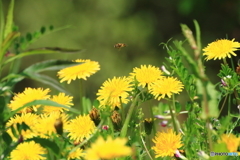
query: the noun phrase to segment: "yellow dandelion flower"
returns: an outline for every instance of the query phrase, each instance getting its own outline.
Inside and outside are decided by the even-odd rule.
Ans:
[[[132,150],[131,147],[126,146],[127,139],[123,138],[119,138],[113,139],[109,136],[106,141],[101,137],[99,137],[96,141],[96,142],[91,145],[91,148],[87,149],[86,152],[85,159],[87,160],[91,160],[108,159],[112,159],[120,157],[129,156],[132,154]]]
[[[85,156],[85,154],[82,149],[78,148],[76,149],[74,149],[71,151],[70,152],[68,155],[67,160],[78,159],[82,159],[80,158]]]
[[[55,95],[51,98],[49,99],[60,104],[64,105],[68,107],[71,107],[73,105],[72,101],[73,97],[72,96],[68,96],[64,94],[66,93],[59,93],[59,95]],[[64,110],[68,110],[67,109],[60,107],[48,106],[44,106],[43,111],[43,112],[48,113],[50,113],[56,111],[63,112]]]
[[[121,103],[127,104],[129,100],[128,98],[129,94],[128,92],[133,90],[131,83],[130,85],[130,80],[125,77],[114,77],[113,79],[109,79],[103,83],[103,84],[99,90],[98,89],[97,97],[98,95],[97,100],[101,101],[100,102],[100,105],[103,106],[108,105],[112,107],[113,108],[117,106],[120,107],[120,103],[123,102]]]
[[[23,113],[19,115],[15,115],[15,116],[10,118],[10,119],[6,124],[7,127],[9,127],[13,125],[16,131],[17,129],[17,123],[22,124],[24,122],[30,129],[25,130],[27,131],[22,130],[21,133],[17,133],[21,135],[22,135],[24,139],[31,138],[35,136],[36,136],[36,134],[33,129],[35,125],[36,125],[39,118],[39,116],[35,114],[29,113]],[[14,141],[17,141],[17,138],[14,137],[12,132],[10,128],[7,131]]]
[[[228,134],[230,135],[224,134],[221,136],[221,142],[224,142],[226,144],[229,151],[230,152],[237,152],[238,148],[238,147],[240,144],[240,138],[235,136],[234,134]]]
[[[157,99],[160,100],[161,98],[165,98],[167,95],[169,99],[172,95],[173,94],[177,94],[181,92],[183,88],[183,84],[175,78],[171,77],[167,77],[158,80],[149,86],[149,89],[150,93],[154,95],[156,100]]]
[[[155,154],[155,158],[169,156],[174,156],[175,153],[178,149],[179,148],[183,146],[181,142],[181,134],[176,135],[173,131],[174,130],[170,129],[166,132],[158,132],[154,140],[153,138],[153,142],[156,144],[151,148],[154,150]]]
[[[33,142],[35,141],[32,141],[28,142],[24,142],[18,145],[10,154],[10,159],[13,160],[44,160],[47,158],[43,156],[46,152],[46,148],[45,150],[40,144]]]
[[[65,126],[66,123],[67,125],[68,116],[66,114],[58,112],[51,112],[53,113],[48,114],[50,113],[41,114],[37,124],[35,125],[34,130],[34,131],[38,133],[39,136],[43,138],[47,138],[53,134],[53,133],[57,133],[55,126],[55,122],[60,118],[61,118],[63,125],[63,129]]]
[[[84,140],[84,138],[89,138],[93,132],[94,132],[96,128],[94,123],[91,119],[89,115],[85,115],[81,116],[81,115],[71,120],[70,121],[66,126],[66,130],[69,132],[68,135],[70,138],[72,140],[76,142],[80,142]]]
[[[11,110],[15,110],[21,107],[27,103],[28,103],[35,100],[47,99],[51,96],[47,95],[50,91],[50,89],[46,89],[44,90],[41,88],[36,88],[38,89],[32,88],[27,88],[21,93],[16,94],[10,102],[9,106]],[[19,112],[23,112],[25,113],[29,112],[32,112],[32,109],[30,107],[26,107]],[[38,108],[38,106],[33,106],[34,109]]]
[[[150,84],[154,82],[158,79],[162,77],[163,72],[157,67],[151,65],[145,66],[147,65],[141,65],[140,68],[134,68],[132,73],[130,73],[130,77],[134,78],[132,79],[136,78],[136,80],[140,83],[137,85],[144,87],[146,87],[147,84]]]
[[[87,80],[85,79],[95,73],[99,70],[100,70],[100,66],[98,62],[89,60],[90,59],[85,60],[81,59],[78,59],[73,62],[84,62],[84,63],[74,66],[63,69],[58,72],[58,75],[61,80],[60,82],[63,83],[61,82],[67,81],[68,84],[70,84],[72,80],[76,80],[76,78],[81,79]]]
[[[203,55],[206,55],[206,60],[215,59],[213,60],[220,59],[218,60],[223,59],[227,57],[230,58],[232,55],[235,56],[237,55],[233,52],[239,50],[238,48],[240,48],[240,43],[238,42],[234,42],[234,39],[230,40],[224,39],[220,39],[222,40],[218,40],[209,44],[207,44],[209,45],[202,50],[204,51]]]

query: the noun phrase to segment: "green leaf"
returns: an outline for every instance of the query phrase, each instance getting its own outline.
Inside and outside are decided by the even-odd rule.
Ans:
[[[4,37],[3,34],[4,36],[4,31],[5,19],[3,9],[2,1],[0,0],[0,46],[2,46],[2,42]],[[1,47],[0,49],[0,54],[1,52]]]
[[[218,110],[219,101],[220,93],[216,90],[214,85],[210,82],[207,82],[203,84],[200,80],[197,80],[197,87],[198,95],[199,93],[201,98],[203,96],[201,95],[207,94],[207,107],[206,104],[202,103],[202,107],[203,109],[201,117],[204,119],[211,117],[218,117],[219,115],[219,108]],[[205,94],[203,88],[206,88],[206,92]]]
[[[5,98],[4,96],[0,96],[0,114],[2,114],[6,105]]]
[[[27,77],[42,83],[45,84],[49,85],[53,87],[59,91],[63,92],[70,95],[70,93],[63,88],[60,84],[59,81],[57,81],[54,79],[48,76],[34,73],[30,74],[27,74]]]
[[[9,34],[12,32],[13,24],[13,14],[14,4],[14,0],[11,0],[8,10],[8,12],[6,22],[4,33],[4,37],[5,39],[8,35]]]
[[[39,143],[42,147],[47,148],[48,148],[53,151],[55,155],[59,155],[60,153],[60,149],[58,145],[54,142],[48,139],[42,138],[35,137],[37,138],[32,138],[27,141],[29,141],[33,140],[34,141],[37,143]]]
[[[1,80],[2,82],[0,84],[0,89],[1,87],[0,94],[2,94],[7,91],[10,91],[11,92],[12,87],[17,83],[21,81],[25,78],[25,76],[21,74],[10,74],[8,75],[2,79]],[[5,81],[7,82],[4,82]]]
[[[2,138],[7,145],[10,145],[12,141],[12,139],[10,135],[6,132],[3,132],[2,137]]]
[[[27,33],[26,37],[27,41],[31,41],[32,40],[32,36],[31,33]]]
[[[44,34],[46,31],[46,29],[43,25],[40,30],[41,34]]]
[[[44,47],[46,48],[41,48],[33,49],[23,52],[17,55],[6,60],[3,64],[3,65],[7,65],[6,64],[13,61],[14,60],[25,57],[26,56],[32,55],[43,54],[61,53],[65,52],[69,52],[73,53],[74,52],[79,52],[84,50],[74,49],[67,49],[55,47],[54,48],[48,47]]]
[[[71,67],[77,65],[83,64],[85,62],[75,62],[63,60],[48,60],[46,61],[45,61],[37,63],[34,64],[25,69],[23,72],[24,73],[28,75],[33,73],[37,73],[45,71],[60,70],[64,68]]]
[[[18,134],[14,126],[12,124],[10,128],[12,133],[15,138],[19,137],[18,136]],[[11,117],[12,117],[12,116],[11,115]]]
[[[2,44],[1,56],[2,56],[6,53],[7,49],[11,46],[13,41],[18,37],[20,36],[20,33],[18,32],[11,32],[11,34],[10,32],[4,40]]]
[[[22,130],[27,131],[25,130],[30,130],[29,126],[24,122],[20,123],[22,124],[18,123],[17,122],[17,127],[18,133],[21,133]]]
[[[16,110],[15,110],[9,115],[9,119],[11,117],[18,112],[23,109],[27,107],[38,105],[49,106],[57,107],[61,107],[66,109],[70,111],[71,112],[78,114],[80,114],[79,111],[73,108],[68,107],[64,105],[58,103],[50,100],[34,100],[34,101],[27,103],[21,107]]]
[[[179,102],[175,102],[175,105],[176,113],[179,113],[180,112],[182,107],[180,103]]]

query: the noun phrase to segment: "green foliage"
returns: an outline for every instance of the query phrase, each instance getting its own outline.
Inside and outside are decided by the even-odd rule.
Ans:
[[[181,141],[182,147],[177,148],[166,156],[154,159],[171,159],[177,151],[184,150],[178,155],[179,159],[230,159],[226,157],[209,157],[209,152],[229,152],[229,143],[222,138],[223,134],[238,136],[236,129],[239,125],[240,115],[233,110],[233,105],[240,107],[239,89],[239,76],[232,67],[227,64],[225,58],[218,75],[222,80],[222,85],[212,83],[205,72],[204,58],[202,54],[200,27],[195,19],[194,24],[196,32],[194,37],[190,28],[184,24],[180,25],[186,40],[170,40],[166,43],[162,43],[166,49],[168,56],[163,67],[164,76],[156,80],[161,80],[167,77],[175,77],[183,84],[185,93],[180,94],[180,87],[172,91],[167,91],[175,85],[173,83],[159,91],[159,96],[166,96],[158,103],[153,105],[152,100],[157,99],[150,87],[154,85],[160,85],[156,81],[150,82],[144,87],[139,87],[139,75],[133,81],[129,76],[126,81],[133,89],[129,91],[122,91],[116,81],[111,93],[105,93],[108,97],[103,100],[92,100],[83,94],[82,88],[85,84],[81,80],[81,86],[75,88],[79,93],[80,106],[71,107],[71,101],[64,98],[72,99],[74,97],[66,96],[56,100],[54,96],[50,98],[36,99],[28,98],[29,102],[24,102],[14,111],[10,106],[15,100],[25,93],[13,94],[15,85],[25,79],[31,79],[55,89],[60,92],[70,94],[55,78],[49,76],[46,72],[54,72],[68,67],[83,66],[87,64],[57,59],[38,62],[30,65],[20,71],[18,66],[24,57],[42,54],[50,54],[55,53],[58,57],[65,53],[78,53],[83,50],[55,47],[43,47],[29,50],[29,46],[47,34],[64,29],[69,27],[56,28],[51,25],[47,27],[43,26],[38,30],[32,33],[28,32],[22,36],[21,32],[13,22],[14,0],[10,2],[5,23],[5,17],[2,10],[3,6],[0,0],[0,89],[0,151],[1,159],[8,159],[11,154],[21,143],[33,141],[47,150],[44,156],[48,159],[69,159],[70,155],[80,149],[87,153],[89,148],[100,144],[94,144],[101,135],[105,140],[109,137],[128,140],[125,147],[131,148],[132,154],[121,158],[111,157],[119,160],[138,159],[153,159],[160,153],[165,151],[152,149],[158,141],[164,140],[159,144],[172,150],[176,142],[169,142],[177,134],[181,135]],[[9,125],[17,116],[33,114],[39,116],[36,120],[40,122],[45,117],[50,117],[56,113],[63,114],[51,121],[52,132],[34,135],[29,138],[27,132],[33,133],[34,128],[23,121]],[[93,131],[79,140],[72,140],[75,138],[65,126],[84,115],[91,118],[91,122],[96,122]],[[174,134],[167,138],[163,137],[157,138],[160,125],[174,129]],[[184,14],[190,14],[194,2],[188,4],[186,0],[181,2],[180,11]],[[87,122],[83,126],[80,121],[75,128],[78,134],[84,134],[91,124]],[[44,107],[50,107],[64,110],[58,112],[44,113]],[[101,146],[94,149],[101,153],[102,147],[106,152],[120,149]],[[31,114],[20,112],[28,108],[32,109]],[[178,117],[187,114],[185,121],[180,121]],[[120,105],[111,106],[110,101],[120,102]],[[223,109],[227,107],[227,115],[221,116]],[[75,79],[81,79],[80,75],[71,75]],[[113,15],[118,16],[121,11],[114,11]],[[136,30],[126,29],[129,34]],[[2,74],[3,68],[7,71],[7,75]],[[122,101],[127,93],[127,102]],[[140,25],[141,23],[140,17],[136,17]],[[67,114],[67,121],[62,117]],[[120,0],[118,4],[125,5]],[[139,27],[137,32],[144,28]],[[98,159],[107,159],[105,156]],[[35,123],[41,126],[43,123]],[[85,75],[90,76],[91,72]],[[112,156],[116,154],[108,154]]]

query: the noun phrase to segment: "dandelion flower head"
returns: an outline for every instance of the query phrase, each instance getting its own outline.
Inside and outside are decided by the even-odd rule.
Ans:
[[[29,142],[24,142],[19,144],[10,154],[10,159],[13,160],[44,160],[47,158],[42,155],[46,153],[46,151],[40,144],[33,142],[35,141],[31,141]]]
[[[60,82],[61,83],[65,81],[67,81],[68,84],[70,84],[72,80],[81,79],[82,79],[86,80],[88,76],[89,77],[94,74],[99,70],[100,70],[100,66],[98,62],[89,60],[90,59],[85,60],[81,59],[78,59],[73,62],[82,62],[84,63],[74,66],[65,68],[59,71],[58,74],[59,78],[61,79]]]
[[[231,58],[232,54],[234,56],[236,56],[236,53],[233,52],[239,50],[238,48],[240,48],[240,43],[238,42],[234,42],[234,40],[220,39],[221,40],[216,40],[216,41],[209,44],[208,45],[208,46],[203,49],[204,53],[202,54],[206,56],[205,60],[215,59],[213,60],[220,59],[218,60],[222,59],[227,58],[225,57]]]
[[[53,133],[57,133],[54,123],[60,118],[61,118],[63,125],[63,129],[65,126],[66,123],[67,125],[68,118],[67,114],[58,112],[53,112],[51,113],[45,113],[40,115],[40,118],[34,128],[35,132],[37,132],[39,136],[43,138],[47,138],[53,134]]]
[[[161,100],[159,99],[164,98],[165,98],[167,95],[169,99],[172,95],[173,94],[179,94],[183,89],[183,85],[180,81],[173,77],[167,77],[158,80],[149,86],[150,93],[154,95],[155,99]]]
[[[157,67],[151,65],[145,66],[147,65],[141,65],[140,68],[134,67],[136,68],[134,68],[132,73],[130,73],[130,77],[134,78],[132,79],[136,78],[136,79],[139,83],[138,85],[142,87],[146,87],[147,84],[150,84],[154,82],[158,79],[162,77],[163,72]]]
[[[46,89],[44,90],[41,88],[36,88],[38,89],[32,88],[27,88],[21,93],[16,94],[10,102],[9,107],[12,109],[10,110],[15,110],[25,105],[25,104],[35,100],[47,99],[51,96],[47,94],[50,92],[50,89]],[[32,109],[30,107],[26,107],[19,112],[23,112],[25,113],[29,112],[32,112]],[[38,107],[39,106],[34,106],[32,107],[36,110]]]
[[[78,159],[82,159],[80,158],[85,156],[85,154],[82,149],[78,148],[76,149],[75,149],[71,151],[70,152],[68,155],[68,156],[67,160]]]
[[[9,127],[13,125],[13,128],[14,126],[15,130],[17,130],[17,126],[15,125],[20,124],[22,124],[24,122],[30,129],[25,130],[21,130],[21,133],[18,133],[22,135],[24,139],[31,138],[37,135],[36,134],[34,131],[33,133],[34,129],[34,125],[35,127],[39,119],[39,116],[35,114],[31,113],[21,113],[23,114],[15,115],[16,116],[9,118],[11,119],[7,122],[6,126]],[[15,141],[17,141],[17,138],[14,137],[12,132],[10,128],[7,131],[13,139]]]
[[[64,105],[68,107],[71,107],[73,105],[72,101],[73,97],[72,96],[68,96],[64,94],[66,93],[59,93],[58,95],[54,95],[54,96],[48,100],[51,100],[60,104]],[[56,111],[63,112],[64,110],[68,110],[67,109],[60,107],[48,106],[44,106],[43,111],[45,113],[50,113]]]
[[[174,130],[170,129],[166,132],[157,132],[157,134],[153,141],[156,144],[151,148],[154,150],[155,154],[155,158],[169,156],[174,156],[175,153],[177,149],[183,146],[181,142],[181,134],[176,135],[173,131]]]
[[[86,150],[86,154],[85,159],[88,160],[109,159],[112,159],[120,157],[129,156],[132,154],[132,150],[130,147],[126,146],[127,139],[123,138],[119,138],[113,139],[109,136],[106,141],[101,137],[98,138],[95,143],[92,144],[90,148]]]
[[[84,115],[82,116],[80,115],[74,119],[70,120],[70,122],[66,125],[66,129],[68,133],[68,137],[70,137],[70,139],[76,142],[80,142],[84,140],[84,138],[89,138],[93,132],[94,132],[96,128],[94,123],[91,119],[89,115]]]
[[[128,92],[132,91],[132,84],[130,84],[130,82],[128,78],[124,77],[113,77],[115,78],[106,80],[98,91],[97,96],[98,96],[97,99],[98,100],[100,101],[100,105],[103,106],[108,105],[112,107],[113,108],[117,106],[120,107],[121,103],[127,104],[129,100],[129,94]]]

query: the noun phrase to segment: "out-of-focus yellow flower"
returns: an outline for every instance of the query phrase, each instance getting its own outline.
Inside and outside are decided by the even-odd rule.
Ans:
[[[23,136],[24,139],[31,138],[32,138],[32,137],[37,135],[34,131],[34,127],[35,127],[39,119],[39,116],[35,114],[31,113],[21,113],[23,114],[15,115],[16,116],[9,118],[11,119],[7,122],[6,126],[9,127],[12,125],[13,125],[14,129],[17,130],[17,126],[16,126],[18,123],[21,124],[24,122],[30,129],[25,130],[27,131],[21,130],[21,133],[18,133],[18,134]],[[12,132],[10,128],[7,131],[13,139],[15,141],[17,141],[17,138],[14,137]]]
[[[43,156],[46,152],[46,148],[45,150],[40,144],[33,142],[35,141],[32,141],[28,142],[24,142],[18,145],[10,154],[10,159],[13,160],[44,160],[47,158]]]
[[[58,112],[53,112],[49,114],[41,114],[37,124],[35,125],[34,129],[35,133],[36,131],[40,137],[47,138],[53,134],[53,133],[57,133],[55,125],[56,122],[60,117],[63,125],[63,129],[65,128],[68,118],[68,116],[66,114]]]
[[[60,104],[64,105],[68,107],[71,107],[73,105],[72,101],[73,97],[72,96],[68,96],[64,94],[66,93],[59,93],[59,95],[55,95],[51,98],[48,100],[51,100]],[[48,113],[50,113],[56,111],[63,112],[64,110],[68,110],[67,109],[60,107],[48,106],[44,106],[43,110],[43,112]]]
[[[230,151],[228,152],[237,152],[238,147],[240,143],[240,138],[235,136],[234,134],[223,134],[221,137],[221,141],[219,142],[223,142],[227,145],[227,149]]]
[[[130,147],[126,146],[127,139],[123,138],[119,138],[113,139],[109,136],[106,141],[101,137],[98,138],[95,143],[92,144],[90,148],[86,150],[86,154],[85,159],[87,160],[91,160],[108,159],[112,159],[120,157],[129,156],[132,154],[132,150]]]
[[[65,81],[67,81],[68,84],[70,84],[72,80],[80,79],[84,79],[85,80],[93,74],[100,70],[100,66],[98,62],[89,60],[90,59],[83,60],[85,59],[78,59],[73,62],[82,62],[84,63],[75,66],[69,67],[63,69],[58,72],[58,75],[61,80],[60,81],[61,83]]]
[[[80,158],[85,156],[85,154],[82,149],[78,148],[76,149],[75,149],[71,151],[70,152],[68,156],[67,160],[78,159],[82,159]]]
[[[218,60],[223,59],[227,57],[229,58],[233,55],[234,56],[236,56],[236,53],[233,52],[239,50],[238,48],[240,48],[240,43],[238,42],[234,42],[234,40],[220,39],[221,40],[216,40],[216,41],[209,44],[208,45],[208,46],[203,49],[204,53],[202,54],[206,56],[205,60],[215,59],[213,60],[220,59]]]
[[[13,111],[21,107],[30,102],[36,100],[47,99],[51,96],[47,94],[50,92],[50,89],[46,89],[44,90],[41,88],[36,88],[38,89],[32,88],[27,88],[21,93],[16,94],[10,102],[9,106]],[[28,107],[27,107],[19,111],[25,113],[32,112],[32,108]],[[38,104],[37,106],[33,106],[34,111],[35,110],[38,108]]]

